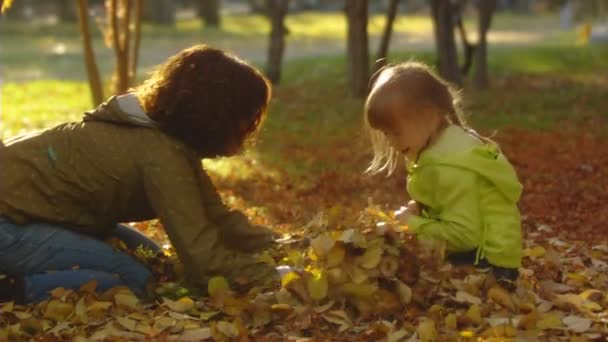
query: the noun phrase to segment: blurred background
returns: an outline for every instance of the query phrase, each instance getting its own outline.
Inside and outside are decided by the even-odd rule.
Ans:
[[[498,140],[516,166],[526,189],[522,203],[528,223],[562,221],[568,225],[584,216],[591,228],[607,217],[588,213],[606,199],[606,148],[608,109],[608,0],[246,0],[4,0],[0,28],[1,100],[1,137],[5,138],[71,120],[79,120],[83,112],[143,80],[152,67],[185,47],[203,43],[228,50],[258,66],[275,84],[270,113],[256,145],[243,156],[205,162],[228,204],[246,211],[256,221],[280,227],[296,226],[310,218],[317,209],[342,204],[357,210],[372,201],[394,207],[406,201],[404,171],[388,179],[383,176],[370,177],[362,173],[371,155],[362,128],[362,105],[370,75],[382,64],[376,60],[395,62],[416,59],[433,65],[440,74],[462,90],[464,112],[472,126]]]

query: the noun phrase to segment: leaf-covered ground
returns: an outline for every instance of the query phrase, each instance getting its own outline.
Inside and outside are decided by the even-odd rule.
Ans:
[[[271,290],[255,289],[246,294],[235,294],[220,277],[209,283],[210,296],[196,296],[172,282],[161,283],[156,300],[140,301],[127,289],[116,288],[101,294],[92,293],[93,283],[78,291],[54,290],[52,300],[26,307],[5,303],[0,308],[0,339],[19,340],[35,336],[43,340],[129,340],[146,339],[195,341],[207,339],[224,340],[389,340],[517,339],[522,340],[600,340],[608,337],[608,243],[606,239],[608,142],[579,130],[556,132],[540,132],[517,129],[503,131],[496,137],[516,167],[525,188],[521,204],[524,221],[526,257],[516,289],[510,292],[499,286],[487,270],[463,266],[456,267],[443,262],[441,246],[419,245],[406,229],[391,219],[389,210],[405,200],[403,177],[365,176],[360,171],[367,154],[353,152],[339,142],[322,152],[344,162],[352,171],[325,171],[314,182],[290,183],[288,174],[262,172],[252,157],[244,157],[237,162],[251,164],[247,182],[235,174],[213,174],[226,202],[248,213],[254,221],[265,223],[286,234],[279,251],[258,256],[267,262],[294,266],[297,271],[284,274],[281,287]],[[166,239],[155,224],[136,226],[163,243]]]

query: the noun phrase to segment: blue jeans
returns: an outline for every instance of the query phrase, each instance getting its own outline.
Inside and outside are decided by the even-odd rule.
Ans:
[[[91,236],[80,234],[60,226],[44,223],[18,225],[0,217],[0,272],[12,276],[23,277],[26,303],[37,302],[48,298],[50,290],[59,287],[75,289],[94,278],[97,282],[97,291],[103,291],[118,285],[126,285],[137,295],[144,294],[146,284],[152,273],[142,264],[128,255],[115,249],[103,241]],[[142,234],[124,225],[118,225],[113,235],[123,241],[128,248],[134,249],[141,245],[156,252],[161,250],[158,245]]]

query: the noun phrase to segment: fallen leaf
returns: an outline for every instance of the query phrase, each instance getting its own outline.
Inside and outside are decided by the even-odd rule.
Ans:
[[[455,294],[455,299],[457,302],[471,304],[481,305],[482,301],[479,297],[472,295],[467,292],[460,290]]]
[[[138,323],[137,322],[137,321],[124,317],[117,316],[119,317],[115,317],[115,320],[124,328],[130,331],[135,331]]]
[[[46,307],[43,318],[51,319],[55,321],[63,321],[73,312],[74,308],[73,304],[59,301],[59,300],[54,299],[49,301]]]
[[[570,330],[577,333],[582,333],[588,331],[592,324],[592,321],[589,319],[573,315],[563,317],[562,321],[567,327]]]
[[[218,321],[216,325],[216,329],[220,332],[227,337],[231,338],[235,338],[239,335],[239,331],[236,325],[236,324],[230,322],[224,321]]]
[[[116,304],[116,305],[135,310],[138,308],[139,300],[133,293],[118,293],[114,295],[114,300]]]
[[[180,313],[184,313],[189,311],[193,309],[195,306],[195,304],[191,298],[187,297],[183,297],[176,301],[171,300],[167,298],[163,298],[163,304],[169,308],[169,309]]]
[[[513,326],[506,324],[502,325],[499,325],[491,327],[482,332],[480,336],[487,338],[514,338],[517,334],[517,330]]]
[[[410,303],[412,299],[412,291],[410,287],[401,281],[396,279],[395,284],[396,282],[396,288],[401,304],[406,305]]]
[[[488,292],[488,298],[498,304],[508,309],[512,312],[516,312],[516,306],[510,293],[503,288],[498,286],[493,286]]]
[[[537,328],[545,330],[546,329],[553,329],[562,327],[561,314],[555,311],[545,313],[541,315],[540,319],[539,319],[536,324]]]
[[[194,329],[185,330],[180,336],[179,341],[190,342],[195,342],[210,339],[212,338],[211,328],[205,327],[204,328]]]
[[[431,341],[436,341],[438,334],[433,320],[426,318],[421,320],[416,330],[418,334],[419,339],[426,342]]]
[[[207,287],[209,295],[213,296],[219,291],[227,291],[230,289],[228,281],[222,276],[216,276],[209,279]]]
[[[311,298],[317,301],[324,299],[327,295],[328,291],[328,283],[327,276],[321,271],[313,272],[312,276],[307,279],[307,286],[308,292]]]

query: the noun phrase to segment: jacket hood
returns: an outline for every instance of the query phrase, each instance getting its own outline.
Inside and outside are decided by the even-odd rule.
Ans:
[[[522,192],[522,186],[513,167],[500,151],[497,146],[490,144],[484,144],[475,137],[460,127],[456,126],[449,126],[442,134],[435,143],[420,155],[418,162],[414,167],[423,167],[428,164],[441,165],[463,168],[469,170],[478,174],[496,186],[496,187],[505,197],[514,202],[518,201]]]
[[[85,112],[83,121],[99,121],[117,124],[129,125],[147,127],[157,127],[156,123],[148,117],[139,104],[135,95],[130,93],[128,94],[110,97],[107,101],[101,104],[95,109]]]

